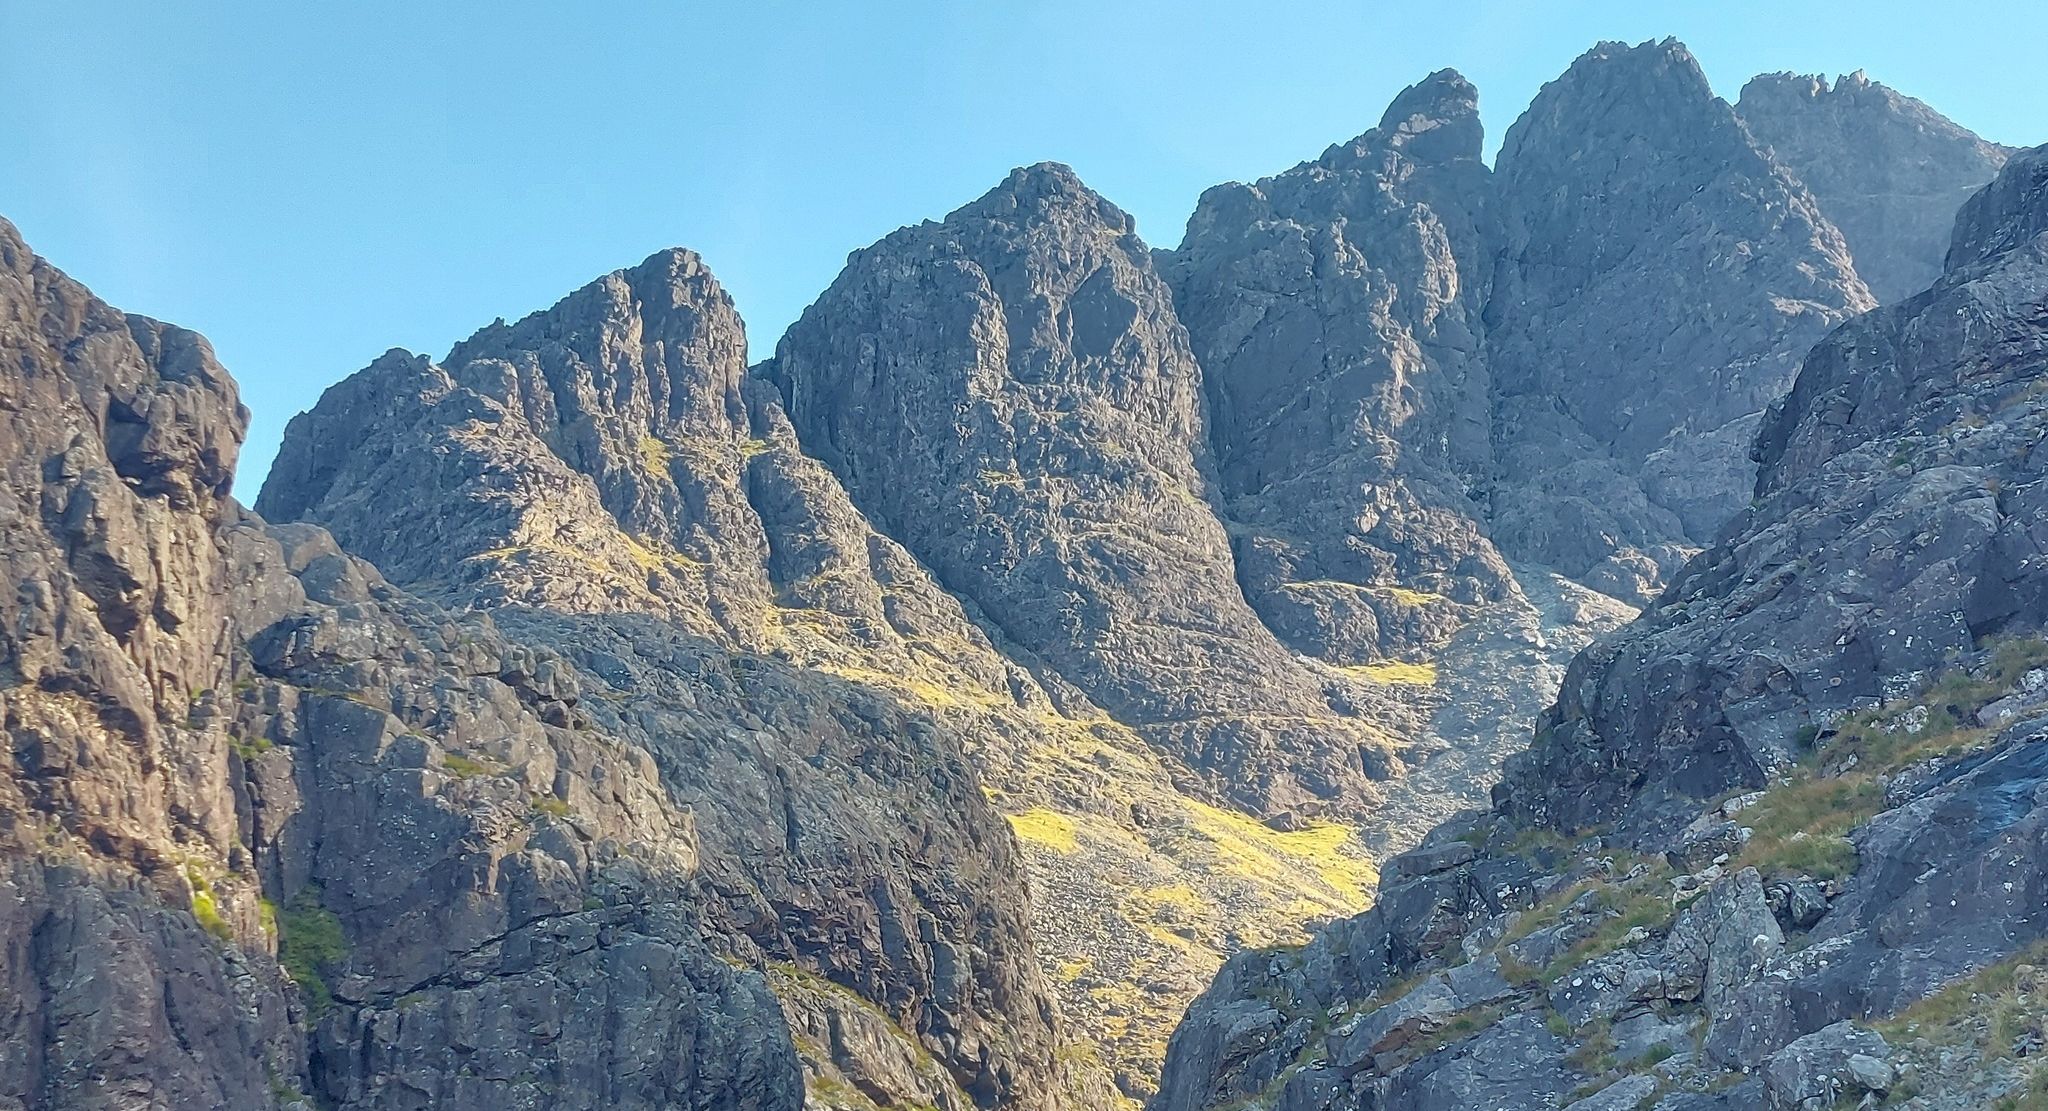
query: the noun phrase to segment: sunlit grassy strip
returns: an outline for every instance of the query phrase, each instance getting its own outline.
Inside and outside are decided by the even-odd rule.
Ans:
[[[1959,1044],[1979,1037],[1979,1023],[1988,1018],[1982,1033],[1982,1048],[1989,1057],[2008,1057],[2019,1026],[2043,1005],[2042,993],[2048,989],[2048,977],[2039,970],[2048,961],[2048,940],[2039,941],[2010,957],[1956,981],[1871,1026],[1895,1044],[1921,1037],[1939,1044]],[[2020,968],[2032,967],[2031,983],[2021,981]]]
[[[1079,844],[1076,835],[1076,824],[1072,818],[1046,807],[1038,807],[1021,813],[1007,816],[1014,833],[1020,840],[1046,847],[1061,853],[1072,853],[1078,850]]]
[[[947,686],[914,676],[891,673],[849,664],[826,662],[814,665],[818,670],[855,683],[882,688],[906,696],[932,707],[951,708],[968,706],[999,707],[1013,705],[1010,699],[994,692],[966,687]]]
[[[1847,835],[1883,810],[1886,775],[1924,759],[1956,753],[1983,742],[1994,730],[1976,724],[1976,712],[2014,689],[2027,672],[2048,662],[2048,642],[2031,637],[1997,642],[1982,679],[1959,670],[1944,674],[1918,694],[1878,709],[1851,714],[1839,724],[1837,735],[1802,763],[1789,781],[1769,790],[1741,819],[1754,830],[1734,865],[1799,871],[1825,878],[1842,877],[1856,868],[1857,855]],[[1928,712],[1919,730],[1905,729],[1901,719],[1918,706]],[[1824,776],[1822,767],[1848,766],[1840,775]]]
[[[666,476],[673,458],[673,452],[667,444],[652,436],[643,436],[639,443],[639,453],[644,467],[651,475]]]
[[[1354,835],[1351,827],[1330,822],[1291,832],[1276,831],[1248,817],[1193,800],[1184,800],[1192,825],[1215,845],[1227,868],[1243,877],[1268,882],[1274,878],[1274,868],[1310,867],[1337,896],[1343,909],[1362,909],[1378,879],[1377,870],[1369,861],[1342,851]]]
[[[1361,584],[1332,579],[1290,581],[1280,585],[1282,589],[1291,590],[1318,589],[1337,589],[1368,592],[1383,595],[1401,604],[1412,607],[1420,607],[1444,601],[1444,595],[1395,585]]]
[[[1434,685],[1438,678],[1438,670],[1435,662],[1427,661],[1419,663],[1389,660],[1370,664],[1341,666],[1335,669],[1345,674],[1379,684],[1396,685]]]

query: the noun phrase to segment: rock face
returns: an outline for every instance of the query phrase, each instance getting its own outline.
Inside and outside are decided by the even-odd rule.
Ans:
[[[244,871],[225,723],[192,693],[226,686],[233,642],[224,594],[228,579],[215,528],[234,512],[226,494],[245,419],[233,384],[198,335],[114,310],[27,250],[11,224],[0,224],[0,459],[0,525],[7,582],[0,636],[0,709],[11,745],[0,800],[0,951],[7,1001],[0,1009],[0,1102],[15,1106],[198,1105],[261,1104],[265,1066],[288,1076],[302,1073],[303,1048],[291,1036],[287,983],[271,963],[218,944],[191,912],[205,889],[213,923],[260,938],[253,890],[199,885],[237,865]]]
[[[645,1107],[1063,1111],[1150,1097],[1168,1022],[1223,967],[1174,1039],[1159,1106],[1359,1107],[1799,1107],[1908,1084],[1916,1062],[1955,1054],[1854,1027],[1990,964],[1978,995],[2014,990],[2013,948],[2040,936],[2044,648],[2040,626],[2044,157],[2027,152],[1964,208],[1938,284],[1835,331],[1774,409],[1809,344],[1870,301],[1850,249],[1899,282],[1930,258],[1924,228],[1999,156],[1903,98],[1752,84],[1747,130],[1675,43],[1597,47],[1539,96],[1487,170],[1472,86],[1446,70],[1403,92],[1373,130],[1283,174],[1206,193],[1177,251],[1148,251],[1127,216],[1054,164],[1024,168],[977,202],[866,248],[756,369],[736,309],[699,257],[666,250],[434,359],[393,350],[295,418],[253,514],[226,497],[245,417],[200,337],[109,309],[0,230],[0,556],[17,588],[0,602],[0,710],[12,743],[0,798],[0,1106]],[[1562,677],[1568,681],[1494,809],[1413,835],[1484,793]],[[1966,1090],[1997,1096],[2019,1075],[1985,1044]],[[1654,599],[1645,619],[1563,668],[1580,646]]]
[[[1574,828],[1612,820],[1646,830],[1666,820],[1656,803],[1760,785],[1798,754],[1800,733],[1866,700],[1896,696],[1901,678],[1941,668],[1957,650],[2040,613],[2043,567],[2034,556],[2042,520],[2037,383],[2044,340],[2039,316],[2040,158],[2022,155],[1959,214],[1944,279],[1923,295],[1859,318],[1816,347],[1793,390],[1765,421],[1758,442],[1758,506],[1744,514],[1737,537],[1691,564],[1670,595],[1627,632],[1575,662],[1555,710],[1541,723],[1514,806],[1547,824]]]
[[[825,471],[798,451],[771,393],[744,382],[745,336],[729,300],[694,255],[673,250],[603,279],[515,325],[495,324],[454,349],[443,365],[395,351],[332,390],[294,423],[257,505],[275,517],[320,523],[413,589],[469,610],[489,611],[520,643],[548,646],[586,699],[571,717],[653,759],[667,806],[688,817],[695,859],[694,918],[714,948],[751,964],[771,964],[815,1094],[846,1090],[880,1103],[1044,1105],[1065,1098],[1053,1052],[1052,1010],[1030,941],[1030,907],[1007,831],[983,798],[962,734],[855,679],[889,672],[1046,713],[1050,705],[900,550],[869,529]]]
[[[1203,196],[1179,251],[1161,255],[1207,385],[1222,507],[1233,523],[1240,581],[1263,619],[1297,649],[1344,666],[1441,649],[1465,607],[1517,595],[1513,578],[1475,520],[1468,491],[1493,471],[1480,317],[1491,282],[1494,205],[1473,86],[1445,70],[1401,94],[1376,129],[1296,169],[1253,185],[1220,185]]]
[[[1155,1108],[1436,1109],[1484,1091],[1488,1106],[1521,1107],[1820,1108],[1875,1095],[1908,1106],[1984,1106],[2040,1082],[2031,1064],[2004,1065],[2016,1027],[1985,1014],[2039,1015],[2034,972],[2047,928],[2041,835],[2048,802],[2048,599],[2042,580],[2048,353],[2048,147],[2019,153],[1958,215],[1944,274],[1931,290],[1848,321],[1812,351],[1791,393],[1760,422],[1757,500],[1643,617],[1576,660],[1528,755],[1514,761],[1491,810],[1455,818],[1385,866],[1378,904],[1293,951],[1248,952],[1232,960],[1174,1035]]]
[[[1744,86],[1736,110],[1755,138],[1812,191],[1830,221],[1840,230],[1853,255],[1856,271],[1879,301],[1894,303],[1925,289],[1939,277],[1955,215],[1963,202],[1992,178],[2011,151],[1984,141],[1921,102],[1871,80],[1859,70],[1831,84],[1822,77],[1780,73],[1758,76]]]
[[[1747,499],[1753,470],[1746,454],[1762,409],[1788,386],[1806,350],[1831,327],[1873,303],[1849,262],[1848,249],[1807,192],[1756,146],[1730,108],[1712,94],[1696,62],[1681,45],[1669,41],[1630,48],[1611,43],[1595,48],[1544,89],[1504,138],[1496,175],[1505,200],[1502,260],[1489,310],[1488,357],[1497,391],[1499,485],[1493,495],[1493,537],[1510,556],[1551,565],[1645,601],[1686,550],[1705,544]]]
[[[1027,168],[942,222],[904,229],[853,256],[847,269],[786,335],[763,373],[778,385],[804,444],[835,470],[859,505],[1000,633],[1114,716],[1140,730],[1224,796],[1259,811],[1366,797],[1391,766],[1382,734],[1331,705],[1319,678],[1292,658],[1239,593],[1228,536],[1211,508],[1200,373],[1167,291],[1127,216],[1081,184],[1069,169],[1048,164]]]

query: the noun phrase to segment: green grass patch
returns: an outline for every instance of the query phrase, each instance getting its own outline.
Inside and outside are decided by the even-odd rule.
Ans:
[[[192,890],[191,901],[191,911],[200,926],[218,939],[224,941],[234,941],[234,930],[221,913],[218,902],[211,889],[210,884],[197,865],[186,864],[185,875]]]
[[[442,767],[453,776],[463,779],[493,774],[494,770],[490,764],[452,752],[442,753],[441,760]]]
[[[319,886],[308,884],[293,897],[279,917],[279,963],[305,994],[311,1016],[317,1018],[331,1008],[333,999],[328,977],[333,967],[348,959],[349,947],[339,919],[322,904]]]
[[[535,794],[530,798],[530,805],[534,811],[552,816],[556,818],[566,818],[572,811],[567,801],[551,796]]]
[[[1763,871],[1796,871],[1823,878],[1839,878],[1854,871],[1858,859],[1848,834],[1881,811],[1887,776],[1923,760],[1955,754],[1982,743],[1993,731],[1976,723],[1977,712],[2011,692],[2028,671],[2048,664],[2048,641],[2033,637],[1993,641],[1988,657],[1975,673],[1957,668],[1938,677],[1916,694],[1880,708],[1847,715],[1833,736],[1801,763],[1789,781],[1771,789],[1743,815],[1754,832],[1732,867],[1754,866]]]

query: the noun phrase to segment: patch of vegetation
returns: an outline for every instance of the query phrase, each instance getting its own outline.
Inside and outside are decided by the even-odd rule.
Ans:
[[[530,805],[534,811],[558,818],[567,818],[572,811],[569,803],[565,800],[552,796],[536,794],[530,797]]]
[[[741,441],[738,445],[738,452],[742,461],[748,461],[771,450],[772,446],[768,440],[756,438],[751,438]]]
[[[191,911],[200,926],[221,941],[234,941],[234,930],[221,913],[218,902],[212,891],[208,880],[197,865],[188,863],[183,871],[191,888]]]
[[[1414,662],[1390,660],[1370,664],[1342,666],[1336,669],[1342,673],[1382,685],[1434,685],[1438,678],[1437,665],[1432,661]]]
[[[669,472],[669,467],[674,457],[672,449],[664,442],[650,435],[642,435],[638,445],[641,462],[648,473],[660,477],[666,477]]]
[[[1669,926],[1679,908],[1670,893],[1669,882],[1672,872],[1668,867],[1654,867],[1637,879],[1598,886],[1595,905],[1607,915],[1591,934],[1576,943],[1541,973],[1543,982],[1552,983],[1571,969],[1621,948],[1635,929],[1657,930]]]
[[[331,986],[326,977],[332,968],[348,959],[349,947],[339,919],[322,905],[320,887],[308,883],[288,902],[279,918],[279,963],[305,995],[310,1016],[316,1019],[330,1008],[333,1002]]]
[[[1370,588],[1373,592],[1384,595],[1405,606],[1417,608],[1445,601],[1443,594],[1421,591],[1399,586],[1375,586]]]
[[[1881,811],[1888,776],[1921,761],[1954,754],[1983,742],[1993,730],[1976,724],[1979,710],[2012,691],[2027,672],[2048,664],[2048,642],[2036,637],[1996,641],[1977,673],[1959,669],[1945,673],[1911,697],[1844,717],[1833,736],[1806,758],[1788,781],[1771,789],[1743,815],[1754,832],[1731,866],[1802,872],[1822,878],[1839,878],[1855,870],[1858,857],[1847,835]]]
[[[1076,836],[1076,824],[1072,818],[1046,807],[1037,807],[1022,813],[1007,816],[1015,834],[1020,840],[1039,845],[1061,853],[1077,852],[1079,846]]]
[[[1565,1060],[1581,1071],[1597,1077],[1616,1069],[1618,1062],[1616,1055],[1617,1046],[1613,1038],[1609,1020],[1602,1018],[1590,1023],[1578,1033],[1578,1043]]]
[[[2008,958],[1955,981],[1872,1026],[1890,1042],[1900,1043],[1920,1037],[1939,1045],[1961,1045],[1975,1042],[1987,1058],[2009,1057],[2013,1040],[2028,1022],[2039,1022],[2048,1005],[2048,941],[2039,941]]]
[[[1377,868],[1362,856],[1346,851],[1355,834],[1352,827],[1336,823],[1319,823],[1297,831],[1277,831],[1249,817],[1193,800],[1184,800],[1190,821],[1196,830],[1214,843],[1227,869],[1259,880],[1272,877],[1275,867],[1307,865],[1347,903],[1362,907],[1379,880]]]
[[[235,736],[229,736],[229,744],[233,752],[245,762],[252,761],[257,757],[272,750],[273,744],[269,739],[262,737],[247,739]]]
[[[464,779],[494,774],[494,769],[490,764],[453,752],[444,752],[441,757],[442,767],[450,774],[460,779]]]

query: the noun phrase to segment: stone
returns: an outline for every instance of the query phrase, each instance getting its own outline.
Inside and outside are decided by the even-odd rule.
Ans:
[[[1858,71],[1830,83],[1824,77],[1783,73],[1760,75],[1744,85],[1735,110],[1754,136],[1813,193],[1826,217],[1839,229],[1852,254],[1857,273],[1881,302],[1893,303],[1926,289],[1940,276],[1958,208],[1995,175],[2012,151],[1981,139],[1914,98],[1899,93]]]
[[[1764,1074],[1769,1105],[1774,1111],[1819,1111],[1866,1091],[1883,1092],[1890,1081],[1889,1050],[1883,1038],[1873,1032],[1842,1021],[1801,1037],[1774,1053],[1765,1064]],[[1866,1083],[1864,1078],[1877,1079],[1881,1076],[1881,1084]]]

